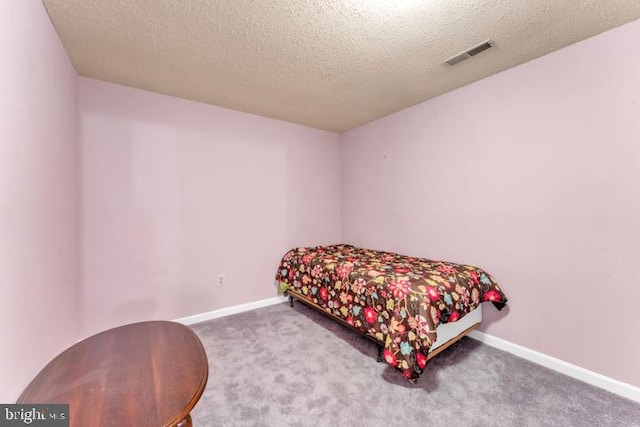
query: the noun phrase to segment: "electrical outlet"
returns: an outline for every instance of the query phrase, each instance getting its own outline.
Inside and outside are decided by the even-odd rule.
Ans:
[[[217,282],[218,286],[223,286],[225,282],[225,276],[224,274],[221,274],[217,275]]]

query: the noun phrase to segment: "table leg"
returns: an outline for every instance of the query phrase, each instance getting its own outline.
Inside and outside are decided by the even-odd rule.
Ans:
[[[192,427],[192,421],[190,415],[189,413],[189,415],[177,424],[176,427]]]

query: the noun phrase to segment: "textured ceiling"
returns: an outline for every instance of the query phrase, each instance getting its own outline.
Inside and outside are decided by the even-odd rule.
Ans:
[[[640,18],[640,0],[246,0],[43,0],[77,72],[81,75],[324,129],[342,132],[627,22]],[[494,41],[494,47],[453,67],[441,64],[444,60],[486,39]]]

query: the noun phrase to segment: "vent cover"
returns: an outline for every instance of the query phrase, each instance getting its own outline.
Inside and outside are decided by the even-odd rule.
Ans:
[[[451,57],[443,62],[444,63],[452,66],[467,59],[480,53],[492,47],[494,43],[490,40],[487,40],[474,46],[458,54]]]

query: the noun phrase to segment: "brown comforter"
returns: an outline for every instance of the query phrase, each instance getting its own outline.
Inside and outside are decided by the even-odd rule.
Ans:
[[[404,256],[393,253],[357,248],[346,244],[311,248],[295,248],[285,254],[279,266],[276,280],[281,291],[292,288],[326,311],[342,319],[364,333],[372,336],[384,343],[384,358],[388,364],[401,370],[406,379],[413,381],[424,371],[429,349],[436,339],[436,327],[441,323],[454,322],[477,307],[482,301],[491,301],[500,310],[508,300],[491,276],[479,268],[471,266]]]

